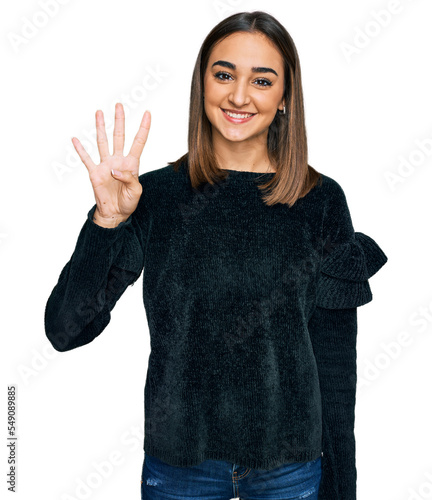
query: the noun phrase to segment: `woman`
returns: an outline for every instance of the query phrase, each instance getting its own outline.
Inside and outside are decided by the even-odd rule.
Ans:
[[[354,416],[356,381],[357,307],[372,301],[368,279],[384,265],[388,258],[372,238],[354,230],[344,193],[338,182],[308,166],[300,67],[295,45],[283,26],[271,15],[258,11],[234,14],[215,26],[201,45],[192,79],[188,144],[188,153],[164,167],[139,175],[139,160],[150,130],[150,114],[146,111],[128,156],[124,157],[124,113],[121,104],[116,104],[113,155],[109,154],[102,111],[95,114],[101,164],[94,164],[76,137],[72,141],[89,174],[96,200],[80,232],[74,253],[62,271],[48,301],[45,316],[46,335],[57,350],[66,351],[92,342],[110,322],[110,312],[127,287],[136,281],[144,268],[143,295],[151,339],[145,394],[145,432],[141,492],[142,499],[191,498],[222,498],[351,500],[356,498]]]

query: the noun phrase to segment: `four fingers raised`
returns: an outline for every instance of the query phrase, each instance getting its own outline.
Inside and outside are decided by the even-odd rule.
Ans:
[[[151,113],[147,110],[144,114],[141,123],[130,150],[129,155],[139,160],[148,137],[151,121]],[[125,135],[125,116],[123,107],[121,103],[117,103],[115,109],[114,141],[113,154],[123,154]],[[99,151],[101,163],[110,155],[108,142],[106,133],[103,112],[97,109],[96,114],[97,146]],[[73,136],[72,141],[78,154],[89,172],[96,166],[78,139]]]

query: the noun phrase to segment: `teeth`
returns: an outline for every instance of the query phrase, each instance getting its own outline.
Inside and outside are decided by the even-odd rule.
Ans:
[[[238,114],[229,112],[224,110],[226,114],[227,114],[231,117],[238,118],[243,119],[241,118],[246,118],[251,116],[254,114]]]

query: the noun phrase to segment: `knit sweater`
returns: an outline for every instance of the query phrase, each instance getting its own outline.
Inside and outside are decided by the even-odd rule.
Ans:
[[[97,205],[90,208],[74,249],[48,299],[45,312],[45,332],[54,349],[63,352],[91,343],[108,325],[113,307],[129,285],[133,285],[143,271],[143,299],[150,335],[151,348],[144,391],[145,432],[144,452],[177,467],[193,466],[207,459],[224,460],[254,469],[271,469],[290,462],[303,462],[322,457],[322,475],[319,500],[356,500],[356,475],[354,417],[356,390],[357,307],[373,300],[368,280],[388,259],[376,242],[364,233],[354,231],[344,192],[338,182],[321,173],[322,181],[293,205],[265,205],[258,183],[275,174],[228,170],[228,178],[213,185],[205,184],[193,190],[185,163],[178,172],[170,165],[139,175],[143,191],[134,214],[114,228],[103,228],[91,220]]]

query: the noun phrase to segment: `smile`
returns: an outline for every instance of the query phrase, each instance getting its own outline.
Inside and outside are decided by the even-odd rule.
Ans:
[[[225,110],[221,108],[223,112],[225,117],[230,121],[236,123],[242,123],[249,120],[250,119],[256,114],[252,113],[235,113]]]

